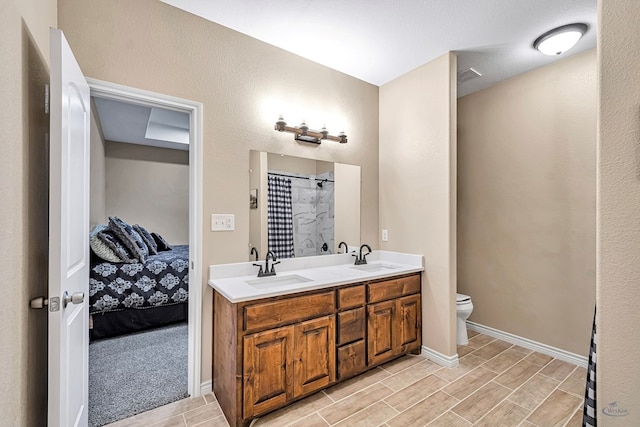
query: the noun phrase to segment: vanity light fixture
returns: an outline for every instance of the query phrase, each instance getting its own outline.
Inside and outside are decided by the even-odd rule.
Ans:
[[[276,121],[274,128],[277,131],[294,133],[294,139],[298,141],[306,142],[310,143],[321,144],[322,140],[332,140],[343,144],[347,142],[347,137],[345,133],[341,132],[336,136],[330,135],[324,126],[318,131],[310,129],[304,120],[299,126],[291,127],[287,125],[282,116]]]
[[[555,28],[543,34],[536,39],[533,44],[533,47],[545,55],[554,56],[559,55],[574,47],[580,39],[586,33],[588,26],[583,23],[574,23]]]

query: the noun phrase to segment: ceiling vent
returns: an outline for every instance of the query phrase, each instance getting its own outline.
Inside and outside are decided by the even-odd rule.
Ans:
[[[457,73],[457,80],[458,84],[461,84],[473,79],[477,78],[482,76],[482,74],[472,68],[468,68]]]

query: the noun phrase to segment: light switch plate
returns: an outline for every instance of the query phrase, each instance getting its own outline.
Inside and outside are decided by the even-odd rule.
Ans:
[[[231,231],[235,230],[235,214],[211,214],[211,231]]]

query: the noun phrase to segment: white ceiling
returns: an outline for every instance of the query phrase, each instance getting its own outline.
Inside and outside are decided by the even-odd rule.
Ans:
[[[97,115],[102,131],[105,140],[183,150],[189,150],[189,117],[187,113],[159,108],[153,108],[104,98],[94,97]]]
[[[458,71],[472,67],[484,75],[458,86],[460,96],[488,87],[498,82],[560,59],[596,47],[597,0],[278,0],[160,0],[164,2],[352,76],[379,86],[449,51],[458,51]],[[589,25],[589,30],[577,46],[559,58],[545,56],[532,48],[532,41],[550,28],[580,21]]]

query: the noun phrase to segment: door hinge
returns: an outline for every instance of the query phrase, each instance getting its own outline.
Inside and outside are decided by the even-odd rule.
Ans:
[[[47,84],[45,84],[44,93],[44,110],[46,115],[50,114],[49,113],[50,103],[49,85]]]

